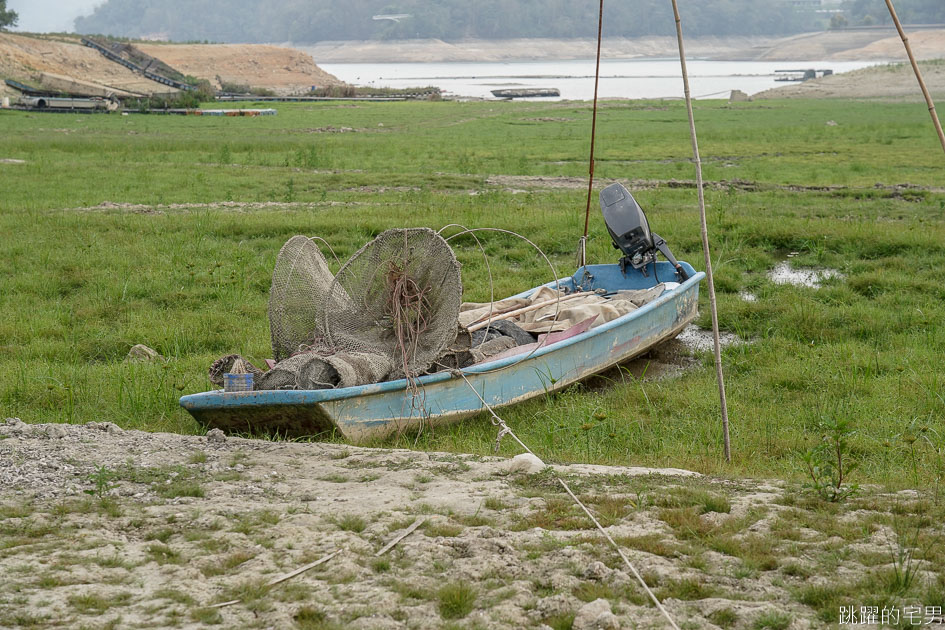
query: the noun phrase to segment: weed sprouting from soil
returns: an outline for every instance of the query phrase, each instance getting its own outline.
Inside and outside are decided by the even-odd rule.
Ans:
[[[833,417],[822,422],[819,426],[821,438],[819,443],[804,453],[802,458],[811,480],[808,486],[821,498],[830,502],[840,502],[858,492],[858,485],[845,483],[850,475],[858,466],[857,462],[851,460],[851,440],[855,433],[848,419]]]

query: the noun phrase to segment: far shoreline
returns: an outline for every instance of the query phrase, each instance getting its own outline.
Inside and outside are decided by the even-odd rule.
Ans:
[[[309,53],[318,64],[345,63],[404,63],[561,61],[594,58],[596,54],[596,39],[531,39],[446,41],[437,39],[412,39],[406,40],[296,42],[279,44]],[[891,27],[871,30],[847,30],[806,33],[785,37],[757,36],[725,37],[695,37],[685,40],[688,58],[721,61],[800,61],[812,59],[848,61],[906,60],[905,53],[895,30]],[[646,59],[675,58],[678,54],[676,38],[667,36],[648,36],[634,39],[618,37],[603,38],[601,54],[604,59]],[[923,59],[945,58],[945,29],[910,32],[910,40],[918,58]]]

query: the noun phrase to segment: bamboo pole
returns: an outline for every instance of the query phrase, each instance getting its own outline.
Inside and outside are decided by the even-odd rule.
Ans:
[[[594,156],[595,149],[596,127],[598,103],[598,92],[600,69],[602,30],[604,0],[600,0],[599,7],[599,23],[597,43],[596,66],[593,105],[591,137],[590,142],[588,187],[583,235],[579,243],[579,267],[586,267],[586,243],[588,238],[590,209],[593,186],[595,161]]]
[[[720,400],[724,445],[724,454],[727,462],[731,462],[731,455],[728,412],[721,359],[721,349],[716,298],[709,246],[702,169],[694,118],[679,10],[677,0],[671,0],[674,13],[685,98],[690,128],[691,141],[696,169],[698,197],[700,212],[701,232],[710,302],[713,333],[715,362]]]
[[[945,151],[945,133],[938,118],[933,100],[923,79],[907,37],[903,29],[900,21],[891,0],[885,0],[887,6],[893,21],[902,40],[914,72],[924,96],[934,125],[942,145],[943,151]]]

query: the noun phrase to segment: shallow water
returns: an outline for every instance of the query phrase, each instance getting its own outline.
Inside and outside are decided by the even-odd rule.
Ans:
[[[769,279],[778,284],[790,284],[796,286],[804,286],[812,288],[820,288],[823,280],[835,277],[843,277],[838,271],[833,269],[799,269],[793,268],[789,262],[785,261],[775,266],[768,274]]]
[[[372,63],[333,63],[321,65],[324,70],[347,82],[362,86],[404,88],[434,85],[454,96],[492,98],[490,90],[506,88],[558,88],[561,98],[541,100],[592,100],[594,90],[594,59],[581,60],[500,62]],[[825,61],[780,62],[712,61],[695,59],[687,62],[692,95],[696,98],[727,98],[731,90],[740,90],[750,95],[772,88],[789,84],[776,81],[779,69],[830,69],[837,73],[874,65],[881,62],[853,61],[849,62]],[[628,98],[635,99],[682,98],[683,90],[678,59],[601,60],[600,98]]]

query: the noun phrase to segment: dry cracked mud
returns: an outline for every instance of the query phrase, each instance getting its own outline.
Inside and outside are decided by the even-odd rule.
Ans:
[[[275,442],[226,437],[218,432],[194,436],[124,431],[110,423],[30,425],[12,418],[0,424],[0,596],[0,627],[226,628],[579,628],[587,601],[607,600],[619,628],[667,627],[619,557],[556,483],[555,474],[566,478],[630,558],[679,625],[691,628],[820,628],[839,611],[817,606],[808,589],[840,579],[859,580],[884,568],[883,552],[896,534],[886,508],[923,500],[913,492],[864,496],[844,508],[820,504],[789,483],[711,479],[687,471],[581,465],[557,466],[536,474],[510,472],[509,459],[356,447],[338,444]],[[340,549],[329,561],[271,587],[267,583]],[[422,524],[382,557],[374,554],[419,519]],[[937,578],[922,565],[918,579]]]

